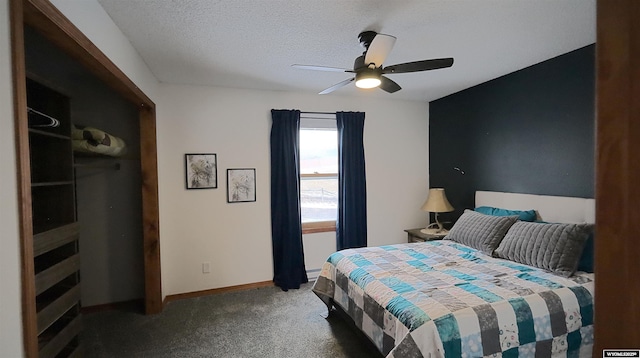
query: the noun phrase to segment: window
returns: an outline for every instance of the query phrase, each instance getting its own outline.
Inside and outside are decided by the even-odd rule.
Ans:
[[[338,141],[335,114],[329,115],[308,114],[302,113],[300,125],[300,184],[302,224],[303,233],[334,231],[338,206]]]

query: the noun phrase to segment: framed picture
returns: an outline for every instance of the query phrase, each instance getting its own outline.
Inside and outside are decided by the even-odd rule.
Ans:
[[[208,189],[217,188],[217,158],[216,154],[185,154],[185,161],[186,189]]]
[[[242,169],[227,169],[227,199],[228,203],[245,202],[252,202],[256,201],[256,170],[254,169],[240,168]]]

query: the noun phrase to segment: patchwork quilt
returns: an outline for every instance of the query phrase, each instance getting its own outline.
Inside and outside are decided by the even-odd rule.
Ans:
[[[593,274],[579,272],[567,279],[544,270],[506,260],[493,258],[467,246],[447,240],[343,250],[332,254],[324,265],[312,290],[329,306],[339,305],[386,357],[473,357],[492,356],[515,357],[567,357],[590,356],[593,343]]]

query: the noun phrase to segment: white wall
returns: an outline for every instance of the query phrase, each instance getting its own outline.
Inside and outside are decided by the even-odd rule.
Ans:
[[[23,356],[21,313],[21,302],[19,246],[19,232],[16,172],[15,147],[13,119],[13,98],[12,89],[9,14],[8,0],[0,0],[0,45],[0,288],[0,357],[18,357]]]
[[[269,155],[270,109],[294,108],[306,111],[365,111],[365,150],[367,177],[369,246],[405,242],[407,236],[403,229],[417,227],[426,224],[426,215],[419,210],[428,190],[428,103],[293,93],[161,84],[157,117],[159,170],[162,270],[165,295],[271,280],[273,276],[270,229],[270,160]],[[218,157],[218,188],[209,190],[185,190],[184,153],[216,153]],[[226,172],[227,168],[257,168],[257,202],[227,204],[226,199]],[[329,254],[335,250],[335,233],[305,235],[304,239],[307,270],[319,268]],[[211,262],[212,274],[202,274],[203,262]]]

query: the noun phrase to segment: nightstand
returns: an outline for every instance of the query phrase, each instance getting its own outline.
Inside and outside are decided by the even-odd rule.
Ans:
[[[418,228],[414,229],[410,229],[404,230],[407,234],[407,238],[409,243],[422,242],[436,240],[440,240],[444,238],[448,233],[447,231],[441,233],[427,234],[420,231],[424,228]]]

